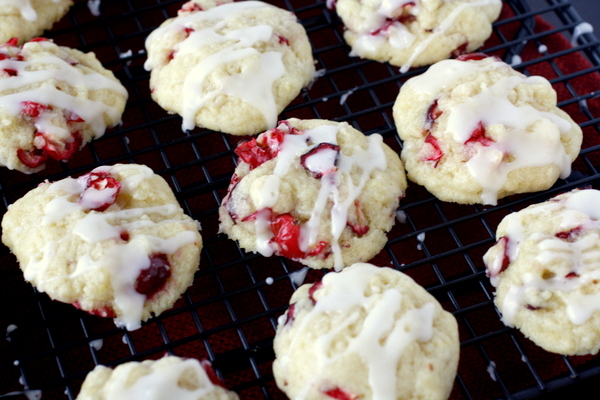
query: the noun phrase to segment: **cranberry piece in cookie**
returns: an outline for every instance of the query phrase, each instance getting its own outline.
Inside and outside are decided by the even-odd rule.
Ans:
[[[121,183],[118,181],[107,172],[93,172],[79,178],[79,180],[85,184],[85,188],[80,196],[79,203],[83,208],[100,212],[104,211],[113,204],[114,204],[121,188]]]
[[[153,254],[150,258],[150,263],[149,267],[141,271],[140,274],[136,280],[135,289],[138,293],[146,295],[149,298],[151,298],[164,287],[168,279],[171,275],[171,267],[166,255],[164,254]]]

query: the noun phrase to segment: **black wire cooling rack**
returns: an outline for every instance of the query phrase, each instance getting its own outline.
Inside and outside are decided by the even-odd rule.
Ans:
[[[2,210],[44,179],[54,180],[86,172],[99,165],[134,162],[147,165],[169,181],[185,211],[202,224],[204,241],[201,266],[193,284],[172,309],[147,322],[141,329],[129,332],[115,328],[112,321],[87,315],[67,305],[54,302],[25,282],[13,256],[2,246],[0,269],[0,326],[7,334],[0,342],[0,398],[75,399],[86,374],[98,364],[114,366],[127,361],[159,358],[166,354],[210,359],[224,382],[244,399],[285,399],[272,380],[273,340],[277,317],[285,311],[289,297],[302,281],[315,281],[323,272],[307,270],[297,263],[275,257],[267,258],[242,252],[235,243],[218,233],[217,210],[235,166],[233,150],[240,138],[202,129],[182,133],[180,117],[168,115],[150,99],[149,74],[143,69],[145,37],[166,18],[173,16],[184,1],[138,0],[103,1],[98,15],[93,15],[86,0],[80,0],[47,35],[59,44],[93,52],[123,82],[130,94],[122,125],[87,146],[66,164],[55,163],[34,176],[0,168],[0,193],[4,202]],[[497,224],[506,214],[574,187],[589,186],[600,188],[600,142],[599,129],[600,107],[600,45],[592,33],[572,34],[583,21],[567,0],[537,0],[535,9],[525,0],[507,0],[484,51],[499,56],[527,74],[542,74],[549,79],[559,94],[559,105],[573,116],[585,132],[584,144],[571,176],[546,192],[508,197],[494,207],[468,206],[439,202],[418,185],[410,184],[400,212],[406,221],[397,223],[384,250],[371,262],[391,266],[410,274],[456,316],[460,326],[461,360],[451,399],[523,399],[542,396],[558,388],[574,388],[587,378],[600,376],[600,357],[563,357],[543,351],[517,332],[502,325],[492,301],[493,291],[484,272],[481,256],[493,242]],[[335,12],[327,9],[323,0],[276,0],[272,3],[295,12],[306,28],[322,75],[286,109],[281,117],[318,118],[347,121],[366,134],[378,132],[395,151],[401,150],[390,111],[401,85],[408,78],[424,71],[425,67],[400,74],[397,67],[350,57],[342,36],[343,28]]]

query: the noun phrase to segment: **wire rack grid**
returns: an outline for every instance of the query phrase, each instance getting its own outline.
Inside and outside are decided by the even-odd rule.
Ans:
[[[271,370],[273,358],[272,342],[278,318],[285,310],[290,296],[302,281],[313,282],[323,275],[286,259],[247,254],[218,231],[218,208],[237,162],[233,151],[240,138],[204,129],[182,132],[180,117],[167,114],[150,99],[149,74],[144,69],[146,36],[164,20],[175,15],[184,0],[130,0],[101,2],[100,15],[93,15],[86,0],[77,0],[68,15],[46,34],[58,44],[93,52],[124,83],[130,94],[122,124],[87,146],[67,163],[53,163],[40,173],[31,175],[0,169],[0,190],[5,208],[45,179],[52,180],[82,174],[97,166],[125,162],[145,163],[169,182],[185,211],[201,223],[204,245],[200,267],[193,284],[172,309],[145,323],[141,329],[129,332],[115,328],[112,321],[85,314],[68,305],[54,302],[25,282],[13,256],[2,246],[0,269],[0,329],[6,329],[6,340],[0,340],[0,398],[24,398],[75,399],[85,375],[98,364],[114,366],[127,361],[159,358],[166,354],[209,359],[224,382],[244,399],[286,399],[274,383]],[[565,190],[585,186],[600,187],[600,144],[599,131],[600,105],[599,44],[592,33],[573,34],[583,21],[568,1],[550,0],[534,8],[525,0],[505,0],[502,15],[484,48],[527,74],[540,74],[549,79],[559,95],[559,106],[571,114],[584,130],[584,144],[571,176],[543,193],[511,196],[494,207],[468,206],[440,202],[416,184],[410,184],[399,213],[401,218],[390,233],[387,247],[371,261],[375,264],[391,266],[405,272],[432,293],[460,322],[461,360],[451,399],[530,399],[600,374],[598,357],[565,357],[545,352],[502,323],[492,301],[493,291],[483,269],[482,255],[493,243],[496,226],[505,215]],[[365,134],[380,133],[388,145],[399,152],[402,145],[396,134],[391,109],[403,81],[426,70],[422,67],[401,75],[396,67],[352,57],[343,39],[343,27],[337,15],[320,0],[272,0],[273,4],[294,11],[309,34],[320,77],[285,109],[281,117],[317,118],[347,121]]]

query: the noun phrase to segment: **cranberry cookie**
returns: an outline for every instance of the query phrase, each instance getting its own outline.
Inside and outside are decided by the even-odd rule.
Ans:
[[[495,302],[506,325],[517,327],[529,338],[547,351],[567,355],[597,354],[600,346],[600,190],[577,190],[559,195],[546,202],[534,205],[506,216],[499,225],[496,236],[498,241],[484,256],[487,274],[496,288]]]
[[[2,221],[2,240],[16,256],[26,280],[53,299],[73,305],[92,314],[104,317],[114,317],[117,326],[133,330],[141,327],[141,322],[171,307],[192,282],[194,274],[198,267],[202,241],[196,222],[184,214],[167,183],[146,166],[131,164],[118,164],[113,166],[98,167],[91,172],[76,179],[68,178],[52,183],[44,182],[10,206]]]
[[[73,3],[73,0],[0,0],[0,42],[5,42],[12,38],[16,38],[21,42],[26,41],[42,34],[44,30],[51,28],[53,24],[59,20],[66,14]]]
[[[478,49],[492,33],[491,23],[498,18],[502,5],[500,0],[337,0],[336,9],[346,28],[344,38],[352,48],[352,55],[401,66],[401,72],[405,72],[411,67],[428,65],[441,60]]]
[[[374,266],[370,264],[355,264],[338,273],[327,273],[319,283],[302,285],[293,295],[287,312],[280,318],[274,342],[275,359],[273,369],[277,385],[292,399],[420,399],[447,399],[452,388],[459,358],[459,340],[457,322],[451,314],[443,310],[437,300],[408,276],[391,268]]]
[[[296,20],[296,16],[292,13],[260,1],[220,2],[218,6],[211,0],[195,0],[184,5],[176,18],[169,19],[149,35],[146,41],[148,57],[145,67],[151,71],[150,85],[153,99],[167,111],[181,115],[184,129],[190,130],[198,126],[237,135],[251,135],[275,127],[278,115],[316,75],[311,47],[304,29]]]
[[[86,143],[103,135],[108,127],[114,126],[120,122],[128,95],[126,90],[110,71],[104,69],[93,53],[86,54],[74,49],[59,46],[43,38],[36,38],[19,47],[14,39],[0,46],[0,143],[0,165],[26,173],[31,173],[43,169],[48,159],[66,161]]]
[[[233,392],[226,389],[221,381],[212,369],[211,364],[207,360],[185,359],[174,356],[166,356],[158,360],[146,360],[142,362],[128,362],[117,366],[114,370],[100,365],[87,375],[77,399],[78,400],[168,400],[174,399],[213,400],[237,400],[238,396]]]
[[[498,199],[513,194],[544,190],[552,186],[559,177],[565,178],[570,175],[572,163],[578,155],[582,141],[582,130],[568,115],[557,107],[556,92],[545,78],[538,76],[527,77],[495,58],[480,54],[462,55],[456,60],[446,60],[438,62],[422,75],[409,79],[402,87],[393,108],[393,113],[399,136],[404,142],[401,157],[405,164],[409,179],[423,186],[441,200],[466,204],[480,203],[495,205]]]
[[[239,158],[239,162],[219,211],[221,230],[248,251],[258,252],[264,256],[279,255],[296,260],[313,268],[342,268],[355,262],[369,260],[383,248],[387,240],[387,233],[395,222],[395,212],[406,187],[406,180],[402,163],[397,154],[384,144],[379,133],[367,137],[347,124],[323,120],[305,120],[291,119],[281,122],[278,126],[239,146],[235,151]]]

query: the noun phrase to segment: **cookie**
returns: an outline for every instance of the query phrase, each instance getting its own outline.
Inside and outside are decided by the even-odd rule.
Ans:
[[[212,0],[196,0],[184,4],[177,17],[168,20],[150,34],[146,41],[148,57],[144,67],[151,72],[150,84],[153,99],[168,112],[179,114],[183,120],[182,129],[190,130],[197,126],[236,135],[251,135],[275,127],[278,115],[316,75],[311,47],[304,29],[296,20],[296,16],[292,13],[260,1],[222,2],[217,7]]]
[[[459,340],[457,322],[451,314],[443,310],[437,300],[405,274],[390,268],[361,263],[347,267],[339,273],[327,273],[319,283],[302,285],[292,296],[288,310],[280,317],[274,342],[275,359],[273,369],[277,386],[292,399],[419,399],[447,399],[452,388],[459,358]]]
[[[552,186],[558,178],[565,178],[570,175],[572,163],[578,155],[582,141],[582,130],[565,112],[557,108],[557,96],[551,85],[545,78],[538,76],[526,77],[498,59],[480,54],[463,55],[455,60],[439,61],[423,74],[410,79],[402,86],[393,108],[393,113],[399,136],[404,142],[401,154],[409,179],[423,186],[441,200],[466,204],[497,204],[497,200],[509,195],[544,190]]]
[[[387,240],[386,234],[394,224],[396,210],[406,188],[406,180],[402,163],[397,154],[384,144],[379,134],[365,136],[348,124],[322,120],[305,120],[291,119],[279,123],[277,128],[264,132],[256,138],[239,145],[235,151],[239,158],[231,183],[219,209],[220,229],[247,251],[257,252],[267,257],[274,254],[292,259],[313,268],[334,268],[338,270],[357,261],[368,261],[383,248]]]
[[[159,400],[181,399],[206,400],[237,400],[238,396],[234,392],[227,390],[213,370],[208,360],[185,359],[174,356],[166,356],[158,360],[147,360],[140,362],[128,362],[120,365],[113,369],[100,365],[87,375],[76,400],[144,400],[148,399]]]
[[[534,205],[506,216],[498,226],[496,237],[499,241],[484,254],[486,271],[496,289],[494,300],[506,325],[517,328],[538,345],[548,351],[565,355],[596,354],[600,348],[600,255],[600,190],[587,189],[573,191],[559,195],[546,202]]]
[[[93,53],[83,53],[77,50],[57,45],[43,38],[37,38],[18,47],[14,39],[0,46],[0,165],[26,173],[41,171],[49,159],[67,161],[82,147],[93,139],[102,136],[107,128],[117,125],[120,121],[128,95],[126,90],[110,71],[104,69]]]
[[[12,38],[17,38],[19,42],[23,42],[40,35],[46,30],[50,28],[67,13],[73,2],[72,0],[0,0],[0,43],[3,43]]]
[[[99,167],[78,178],[68,178],[52,183],[46,181],[10,206],[2,221],[2,241],[15,254],[26,279],[42,292],[46,292],[52,299],[71,304],[94,315],[114,318],[117,326],[133,330],[141,327],[141,322],[170,308],[191,283],[198,267],[202,241],[196,222],[184,214],[167,182],[146,166],[131,164]]]
[[[480,47],[491,34],[492,30],[491,23],[498,18],[502,5],[501,0],[402,0],[396,1],[374,0],[337,0],[336,9],[345,26],[344,38],[352,49],[350,55],[388,63],[401,67],[400,71],[405,72],[412,67],[428,65],[447,58],[474,51]]]

